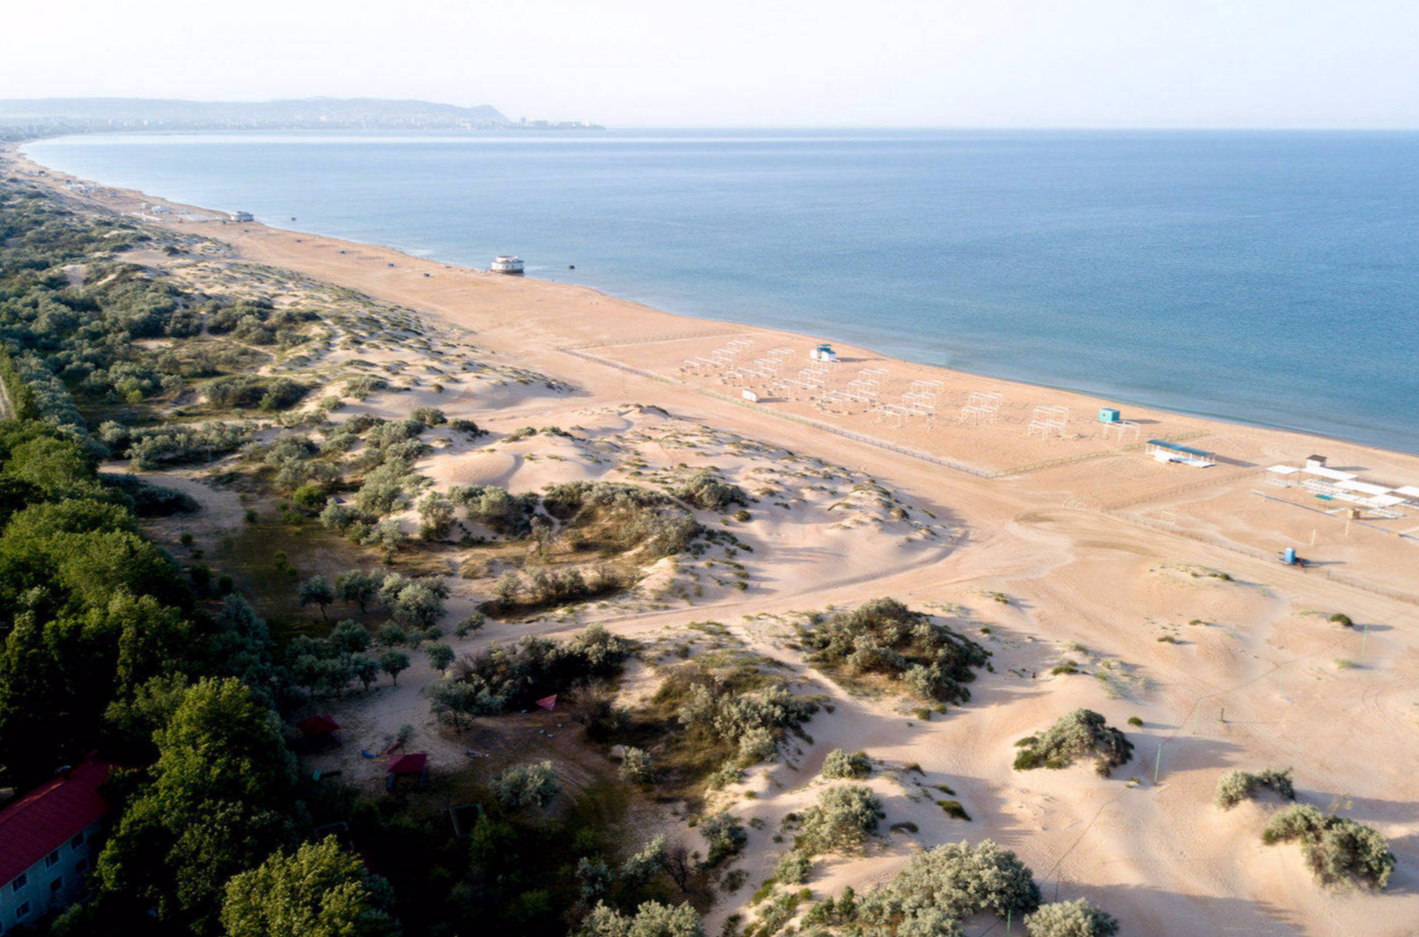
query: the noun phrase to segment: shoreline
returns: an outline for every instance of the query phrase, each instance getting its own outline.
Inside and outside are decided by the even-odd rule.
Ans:
[[[680,312],[653,306],[636,298],[580,282],[524,276],[517,278],[524,282],[580,290],[604,300],[631,305],[692,324],[697,323],[743,329],[766,330],[808,342],[824,341],[870,354],[875,359],[943,372],[952,376],[1068,395],[1104,406],[1123,407],[1230,426],[1301,436],[1329,443],[1358,446],[1380,452],[1419,457],[1419,450],[1373,443],[1334,433],[1202,411],[1186,407],[1150,403],[1125,391],[1117,395],[1104,396],[1092,390],[1018,376],[1005,376],[900,356],[895,352],[878,350],[869,342],[848,344],[825,332],[817,337],[795,328],[762,325],[700,313]],[[227,213],[218,209],[170,200],[144,191],[116,186],[98,180],[82,179],[43,164],[21,150],[35,139],[0,146],[0,160],[41,170],[53,177],[141,198],[144,202],[182,211],[226,218]],[[268,225],[257,220],[243,224],[302,238],[320,239],[387,251],[406,258],[410,263],[427,263],[449,269],[472,271],[489,276],[501,276],[483,268],[463,266],[431,254],[417,255],[404,248],[373,241],[357,241],[309,230]],[[150,222],[165,223],[163,218],[148,218]],[[58,136],[76,136],[70,132]]]
[[[893,334],[854,335],[850,324],[819,320],[811,315],[770,326],[776,331],[808,338],[817,330],[834,342],[839,340],[873,353],[874,357],[935,369],[954,375],[1060,392],[1110,405],[1155,411],[1227,424],[1277,431],[1419,456],[1419,443],[1402,423],[1384,426],[1372,411],[1337,407],[1333,415],[1322,408],[1283,406],[1264,391],[1233,408],[1223,395],[1189,393],[1187,386],[1152,384],[1132,370],[1132,387],[1086,386],[1102,364],[1084,368],[1087,373],[1044,379],[1003,362],[993,370],[988,360],[984,369],[950,364],[958,346],[921,345],[922,354],[913,354],[909,341]],[[683,319],[751,328],[759,327],[751,316],[736,316],[733,310],[678,310],[674,301],[663,307],[637,297],[637,289],[620,289],[614,284],[591,285],[567,277],[554,264],[547,269],[548,280],[531,274],[527,279],[579,287],[606,299],[632,303]],[[393,243],[375,231],[359,231],[350,243],[378,246],[401,254],[412,260],[460,267],[458,261]],[[262,225],[270,230],[345,241],[348,236],[292,227]],[[186,205],[196,211],[213,211],[127,188],[154,203]],[[15,158],[43,166],[24,150],[35,140],[12,145]],[[1009,329],[983,335],[997,346],[1009,345]],[[703,288],[689,296],[706,295],[714,290]],[[967,342],[964,358],[974,357]],[[47,172],[68,175],[45,165]],[[1000,357],[998,350],[983,357]],[[1038,360],[1030,370],[1041,371]],[[1247,410],[1262,412],[1257,417]]]

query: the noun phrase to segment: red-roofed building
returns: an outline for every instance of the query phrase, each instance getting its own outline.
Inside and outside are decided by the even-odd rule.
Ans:
[[[0,934],[18,925],[35,922],[47,913],[68,906],[85,894],[84,882],[96,853],[97,840],[109,808],[99,789],[108,776],[110,767],[106,762],[91,759],[0,809]]]

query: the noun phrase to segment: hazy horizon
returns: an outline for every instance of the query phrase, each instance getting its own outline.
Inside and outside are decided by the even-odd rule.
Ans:
[[[1315,0],[1227,3],[1163,0],[1144,5],[1117,0],[1061,5],[1029,0],[960,0],[952,3],[888,2],[870,10],[840,2],[760,4],[731,0],[703,9],[624,0],[589,7],[559,0],[503,5],[428,0],[406,6],[394,17],[372,3],[253,1],[239,12],[154,0],[142,10],[94,7],[55,28],[51,11],[31,6],[10,13],[11,34],[38,38],[11,48],[0,64],[0,95],[9,98],[110,97],[242,102],[304,97],[364,97],[494,106],[512,119],[580,120],[636,128],[1227,129],[1419,129],[1419,56],[1412,55],[1419,5],[1392,0],[1359,0],[1342,8]]]

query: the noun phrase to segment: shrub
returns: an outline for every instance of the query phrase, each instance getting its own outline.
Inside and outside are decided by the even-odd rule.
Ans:
[[[1112,916],[1092,905],[1085,899],[1081,898],[1074,901],[1057,902],[1044,905],[1025,919],[1026,932],[1031,937],[1112,937],[1118,933],[1119,924]]]
[[[1385,888],[1396,864],[1396,858],[1382,835],[1376,830],[1350,819],[1323,813],[1313,806],[1297,804],[1272,817],[1263,833],[1263,841],[1268,845],[1299,840],[1308,864],[1319,881],[1327,885],[1348,881],[1356,881],[1378,890]]]
[[[706,468],[698,470],[682,485],[674,491],[675,496],[688,503],[705,510],[724,511],[733,504],[748,505],[749,499],[746,493],[739,487],[722,481],[714,471]]]
[[[561,791],[555,770],[549,760],[533,765],[517,765],[495,776],[493,782],[495,797],[502,808],[509,811],[532,807],[546,807]]]
[[[876,831],[880,820],[885,816],[880,799],[867,787],[859,785],[841,785],[825,789],[819,796],[817,804],[803,813],[800,841],[805,848],[814,852],[846,852],[859,851]]]
[[[708,849],[705,862],[710,867],[716,866],[738,854],[747,843],[747,834],[738,818],[726,812],[721,812],[702,819],[697,827],[707,841]]]
[[[632,747],[625,747],[619,769],[619,775],[622,780],[630,783],[647,784],[654,782],[653,762],[649,753],[641,749]]]
[[[549,514],[561,522],[564,529],[573,530],[585,540],[586,530],[594,528],[604,550],[627,551],[639,548],[656,557],[673,555],[684,551],[704,531],[688,510],[669,497],[656,491],[620,483],[580,481],[549,486],[543,495],[543,505]]]
[[[1096,771],[1103,777],[1110,776],[1112,769],[1126,763],[1132,756],[1133,745],[1121,731],[1107,725],[1103,716],[1088,709],[1077,709],[1061,717],[1049,729],[1028,741],[1022,740],[1023,745],[1014,762],[1015,770],[1029,770],[1040,767],[1059,769],[1069,766],[1077,757],[1094,754]]]
[[[1328,620],[1333,623],[1339,624],[1343,627],[1353,627],[1353,623],[1350,617],[1342,613],[1335,613],[1330,615]]]
[[[699,916],[688,903],[673,907],[654,901],[648,901],[639,905],[633,915],[626,915],[600,902],[585,919],[575,937],[704,937]]]
[[[1267,769],[1255,774],[1238,770],[1227,773],[1219,780],[1216,791],[1216,804],[1224,810],[1231,809],[1243,800],[1252,797],[1259,788],[1269,788],[1284,798],[1290,800],[1296,799],[1292,778],[1292,769],[1288,768],[1284,770]]]
[[[809,659],[852,680],[876,673],[903,682],[916,696],[940,702],[963,703],[971,696],[965,684],[975,679],[973,669],[986,665],[990,653],[975,642],[931,621],[929,617],[912,611],[895,599],[884,598],[866,602],[855,610],[836,613],[826,618],[816,618],[800,630],[803,645],[809,649]]]
[[[308,394],[311,388],[284,377],[262,377],[251,375],[236,375],[211,381],[205,388],[205,395],[209,403],[216,407],[231,409],[260,409],[268,411],[285,410],[298,403]]]
[[[867,777],[871,772],[871,761],[863,751],[848,752],[842,749],[834,749],[826,756],[822,772],[824,778],[837,779],[853,779]]]
[[[530,522],[537,504],[537,496],[533,494],[513,496],[506,489],[493,485],[474,485],[470,486],[455,486],[448,491],[450,500],[466,509],[469,521],[483,524],[500,535],[510,537],[525,537],[530,531]]]
[[[812,858],[800,851],[794,850],[783,855],[777,864],[773,877],[776,881],[786,885],[803,884],[807,882],[812,870]]]
[[[785,731],[799,726],[808,720],[817,709],[816,703],[796,697],[782,685],[776,685],[757,692],[743,694],[732,692],[722,682],[692,684],[676,714],[678,721],[691,735],[704,735],[727,741],[737,748],[740,767],[772,758]]]
[[[857,921],[880,928],[869,933],[944,934],[960,934],[959,922],[969,916],[987,911],[1017,919],[1039,909],[1041,894],[1030,870],[1011,852],[986,839],[974,848],[966,842],[946,844],[914,856],[894,880],[861,899],[856,910]]]

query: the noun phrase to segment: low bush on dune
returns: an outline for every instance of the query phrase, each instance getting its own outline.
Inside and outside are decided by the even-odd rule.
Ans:
[[[1017,919],[1040,908],[1041,893],[1029,868],[1012,853],[987,840],[974,847],[966,842],[946,844],[913,857],[893,881],[860,899],[855,916],[864,935],[883,937],[890,935],[961,934],[960,921],[983,911]]]
[[[675,496],[688,503],[702,509],[723,512],[735,504],[747,506],[750,502],[748,495],[738,486],[725,482],[711,469],[699,469],[680,486],[673,491]]]
[[[974,669],[987,665],[990,654],[985,648],[888,597],[867,602],[854,610],[815,616],[799,630],[811,661],[850,683],[878,676],[902,683],[915,696],[943,703],[963,703],[971,697],[965,684],[975,679]]]
[[[826,756],[822,772],[824,778],[839,779],[851,779],[867,777],[871,772],[871,760],[863,751],[848,752],[842,749],[834,749]]]
[[[225,409],[259,409],[267,411],[285,410],[299,402],[311,391],[310,386],[282,377],[264,377],[249,375],[237,375],[214,380],[205,386],[205,396],[212,406]]]
[[[1110,776],[1112,769],[1128,762],[1132,756],[1133,746],[1119,729],[1108,726],[1103,716],[1088,709],[1077,709],[1061,717],[1049,729],[1037,736],[1028,737],[1016,743],[1021,749],[1014,762],[1015,770],[1030,770],[1041,767],[1059,769],[1069,766],[1079,757],[1094,756],[1096,772],[1103,777]]]
[[[1216,791],[1216,804],[1224,810],[1232,809],[1243,800],[1253,797],[1258,790],[1265,788],[1273,791],[1288,800],[1295,800],[1295,794],[1292,777],[1292,769],[1288,768],[1284,770],[1266,769],[1255,774],[1238,770],[1227,773],[1220,779]]]
[[[787,731],[796,729],[808,720],[818,709],[816,702],[795,696],[784,686],[772,685],[760,690],[742,693],[734,691],[731,684],[707,674],[708,678],[690,683],[676,714],[676,719],[688,737],[700,739],[708,745],[716,741],[731,743],[734,747],[736,764],[743,767],[774,758]]]
[[[596,721],[598,741],[615,742],[655,751],[657,782],[662,796],[698,797],[703,787],[718,788],[738,780],[747,766],[775,758],[791,733],[802,734],[803,727],[819,708],[815,699],[793,695],[778,668],[746,652],[712,664],[694,660],[662,669],[663,679],[655,693],[632,711],[608,712]],[[589,736],[594,724],[587,722]]]
[[[484,606],[486,610],[506,615],[513,613],[571,604],[619,592],[635,581],[628,575],[608,566],[600,566],[584,569],[573,567],[550,569],[539,566],[524,576],[510,570],[496,583],[491,600]]]
[[[1081,898],[1074,901],[1062,901],[1044,905],[1025,919],[1025,929],[1029,937],[1112,937],[1119,932],[1119,923],[1110,915]]]
[[[483,524],[500,535],[510,537],[526,537],[531,530],[531,519],[537,508],[537,496],[531,493],[512,495],[506,489],[493,485],[453,486],[447,494],[451,502],[465,508],[470,521]]]
[[[1320,882],[1327,885],[1355,882],[1377,890],[1385,888],[1396,864],[1396,858],[1382,834],[1374,829],[1347,818],[1325,813],[1310,805],[1296,804],[1273,816],[1263,833],[1263,840],[1267,845],[1295,841],[1301,844],[1307,863]]]
[[[981,914],[995,915],[999,921],[981,932],[1005,932],[1008,921],[1022,922],[1029,937],[1114,937],[1120,928],[1116,919],[1083,899],[1041,905],[1041,891],[1030,869],[1012,852],[987,839],[974,847],[966,842],[946,844],[914,856],[894,879],[860,898],[849,886],[835,899],[827,898],[811,907],[803,921],[811,927],[804,933],[825,934],[824,926],[857,937],[966,937],[963,921]]]
[[[881,800],[867,787],[860,785],[839,785],[823,790],[814,806],[805,811],[802,817],[801,831],[795,847],[808,855],[829,852],[860,852],[877,830],[880,822],[885,816]]]
[[[670,556],[685,551],[702,530],[691,514],[669,497],[653,490],[617,483],[580,481],[548,486],[543,495],[543,506],[547,513],[561,524],[572,547],[598,548],[605,552],[619,552],[642,549],[652,557]]]

